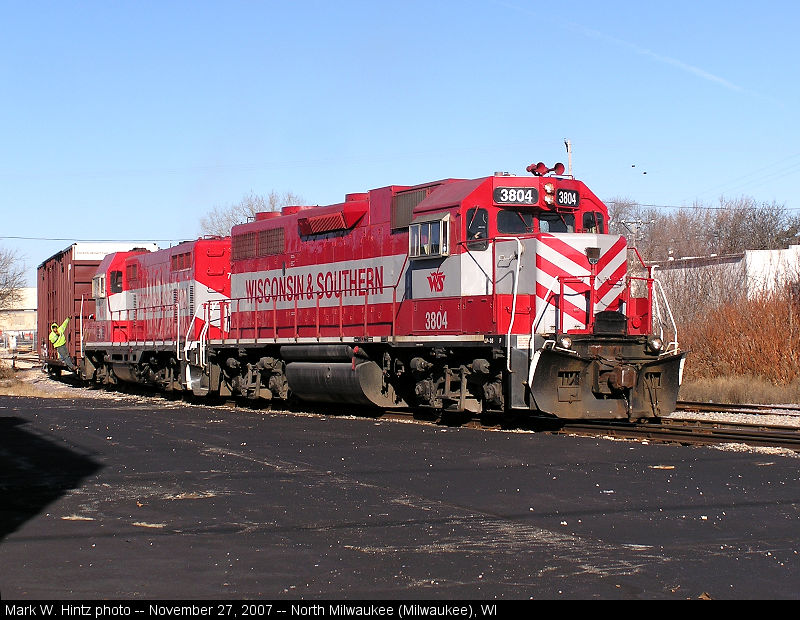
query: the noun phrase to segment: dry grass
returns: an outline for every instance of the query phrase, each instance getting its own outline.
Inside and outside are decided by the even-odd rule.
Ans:
[[[11,381],[15,379],[15,374],[13,370],[9,367],[2,361],[0,361],[0,381]]]
[[[702,384],[706,380],[728,378],[728,387],[719,386],[726,392],[734,392],[733,386],[741,384],[744,390],[763,391],[767,394],[770,389],[785,388],[788,393],[796,393],[800,380],[800,304],[786,292],[723,305],[708,312],[680,329],[682,347],[690,350],[685,369],[686,383]]]
[[[777,386],[760,377],[745,376],[735,377],[727,376],[684,381],[680,389],[679,399],[683,400],[705,402],[757,404],[800,404],[800,378],[786,386]]]
[[[44,397],[53,397],[54,395],[43,390],[29,382],[21,380],[22,373],[14,370],[4,362],[0,360],[0,395],[5,396]],[[31,374],[28,371],[27,375]]]
[[[33,397],[50,398],[61,398],[65,395],[44,392],[35,386],[21,382],[16,382],[9,385],[0,384],[0,395],[5,396]]]

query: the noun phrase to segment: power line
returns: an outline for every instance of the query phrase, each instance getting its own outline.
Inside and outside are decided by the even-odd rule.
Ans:
[[[91,242],[114,243],[129,243],[140,242],[163,243],[181,242],[186,239],[150,239],[146,240],[141,238],[135,239],[86,239],[64,238],[35,237],[15,236],[0,236],[0,239],[11,240],[53,241],[76,242]]]
[[[777,179],[796,173],[800,166],[800,162],[788,163],[800,157],[800,153],[796,153],[763,167],[741,174],[735,179],[704,191],[699,192],[700,195],[708,194],[726,188],[730,188],[729,191],[736,191],[748,187],[758,187]],[[783,166],[778,169],[777,166]]]
[[[631,206],[638,207],[643,207],[663,209],[673,209],[682,210],[686,209],[697,210],[705,210],[722,211],[734,209],[737,207],[719,206],[693,205],[684,205],[680,206],[676,205],[669,205],[649,204],[634,202],[630,202]],[[800,210],[800,207],[787,207],[780,205],[785,211],[796,211]],[[628,202],[623,200],[605,200],[606,204],[609,204],[617,202]]]

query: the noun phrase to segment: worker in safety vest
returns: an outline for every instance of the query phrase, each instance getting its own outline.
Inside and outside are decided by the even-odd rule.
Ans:
[[[67,340],[65,332],[70,319],[67,317],[60,327],[57,323],[51,323],[51,331],[49,335],[49,340],[57,351],[62,362],[73,372],[77,372],[77,368],[70,357],[68,349],[66,345]]]

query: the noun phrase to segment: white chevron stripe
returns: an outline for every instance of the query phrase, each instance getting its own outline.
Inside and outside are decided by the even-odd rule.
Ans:
[[[541,257],[568,273],[576,275],[589,275],[588,265],[579,265],[553,248],[545,244],[540,244],[537,244],[537,252]]]
[[[620,252],[597,274],[598,278],[605,282],[609,279],[618,268],[626,262],[627,258],[627,253],[625,249]]]
[[[557,278],[548,274],[541,269],[537,270],[537,283],[540,284],[553,293],[550,294],[559,294],[560,290],[560,285]],[[580,294],[576,288],[565,283],[564,288],[564,292],[565,296],[578,295]],[[588,285],[588,279],[586,281]]]
[[[607,259],[610,251],[615,254],[595,277],[595,290],[609,283],[611,277],[627,260],[627,248],[625,243],[618,248],[613,248],[619,237],[612,236],[595,236],[591,240],[585,235],[558,235],[558,240],[564,243],[583,256],[586,248],[594,242],[594,247],[600,247],[602,257]],[[588,284],[589,269],[587,264],[579,264],[549,245],[546,240],[541,240],[537,245],[537,251],[540,256],[557,268],[576,277],[586,276],[585,282]],[[548,264],[537,266],[536,279],[538,284],[556,294],[561,290],[557,275]],[[621,296],[625,287],[624,277],[614,283],[601,299],[597,300],[595,312],[605,310]],[[586,299],[583,293],[578,293],[575,286],[564,285],[565,299],[584,312],[586,308]],[[540,328],[546,329],[555,322],[555,309],[552,305],[544,312],[545,316],[540,324]],[[586,327],[583,323],[565,313],[564,317],[565,329]],[[537,292],[537,317],[541,313],[545,300]]]

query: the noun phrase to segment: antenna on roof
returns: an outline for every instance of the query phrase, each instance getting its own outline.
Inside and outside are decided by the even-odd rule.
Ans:
[[[568,156],[568,174],[570,177],[573,176],[572,153],[571,141],[568,139],[564,139],[564,142]]]

